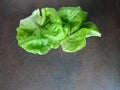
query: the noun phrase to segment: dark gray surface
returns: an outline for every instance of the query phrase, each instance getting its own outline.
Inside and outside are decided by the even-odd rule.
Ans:
[[[120,90],[120,1],[118,0],[0,0],[0,90]],[[96,23],[100,29],[102,33],[102,38],[94,37],[87,39],[87,46],[79,52],[69,54],[61,51],[61,47],[57,50],[51,50],[48,54],[43,56],[35,55],[26,52],[21,48],[17,45],[16,36],[16,30],[15,30],[19,23],[19,19],[26,17],[31,14],[34,9],[41,8],[46,6],[53,7],[57,9],[63,6],[77,6],[79,5],[85,10],[89,12],[88,20],[92,21]]]

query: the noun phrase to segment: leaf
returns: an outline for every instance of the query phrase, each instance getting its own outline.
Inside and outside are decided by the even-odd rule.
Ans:
[[[86,38],[87,31],[83,29],[82,29],[80,30],[79,30],[65,39],[61,42],[61,44],[63,51],[68,52],[75,52],[81,49],[86,46],[86,41],[85,36]]]
[[[87,30],[88,31],[89,31],[86,36],[87,37],[96,36],[101,37],[101,33],[99,31],[97,26],[92,22],[85,22],[82,27],[83,28]]]
[[[96,36],[101,37],[101,34],[98,30],[97,26],[92,22],[85,22],[80,30],[69,36],[64,40],[63,40],[61,44],[63,51],[68,52],[75,52],[83,48],[84,46],[85,48],[86,43],[86,39],[87,37]]]
[[[71,34],[77,31],[78,30],[79,30],[83,23],[87,18],[87,12],[83,11],[80,7],[63,7],[59,9],[58,12],[58,13],[62,19],[64,23],[69,24],[70,28],[70,32]]]
[[[20,23],[19,27],[17,29],[17,35],[16,37],[18,41],[18,44],[27,51],[32,53],[37,54],[43,55],[47,53],[47,52],[53,48],[55,49],[59,47],[61,41],[65,38],[67,34],[65,30],[63,29],[62,24],[61,18],[59,16],[56,10],[52,8],[44,8],[40,11],[42,12],[42,16],[40,16],[40,12],[39,9],[35,10],[32,14],[32,15],[26,18],[21,20]]]

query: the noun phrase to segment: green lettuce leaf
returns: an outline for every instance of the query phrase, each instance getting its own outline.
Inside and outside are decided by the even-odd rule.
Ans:
[[[87,37],[96,36],[101,37],[101,33],[99,31],[98,27],[92,22],[85,22],[82,27],[83,28],[87,30],[88,31],[89,31],[86,36]]]
[[[86,46],[86,41],[85,37],[86,39],[87,30],[83,29],[79,30],[73,34],[69,36],[61,42],[61,44],[63,51],[68,52],[75,52],[81,49]]]
[[[61,42],[61,44],[63,51],[68,52],[75,52],[81,49],[86,46],[86,38],[93,36],[96,36],[101,37],[101,33],[98,31],[98,27],[92,22],[85,22],[81,28],[80,30],[69,36]]]
[[[58,12],[58,13],[63,21],[65,25],[66,28],[66,24],[68,26],[69,24],[70,34],[71,34],[75,32],[80,29],[80,28],[87,18],[87,12],[83,11],[80,7],[63,7],[59,9]]]
[[[55,9],[51,8],[43,8],[41,12],[42,12],[42,16],[40,16],[40,12],[39,9],[35,10],[32,14],[32,15],[26,18],[21,20],[20,23],[19,27],[17,29],[17,35],[16,37],[18,41],[18,44],[27,51],[32,53],[37,54],[43,55],[47,53],[51,48],[55,48],[54,49],[58,48],[62,39],[64,39],[65,36],[66,38],[66,32],[63,30],[62,23],[61,19],[57,13],[57,11]]]

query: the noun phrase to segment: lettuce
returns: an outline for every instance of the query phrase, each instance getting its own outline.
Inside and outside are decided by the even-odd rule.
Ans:
[[[87,16],[88,15],[87,12],[86,12],[79,7],[63,7],[58,10],[58,11],[53,8],[47,8],[47,7],[41,9],[41,14],[39,9],[35,10],[30,16],[24,19],[20,20],[20,23],[16,30],[17,30],[17,33],[16,38],[18,41],[18,45],[28,52],[35,54],[43,55],[47,53],[52,49],[57,49],[61,44],[63,51],[68,52],[75,52],[81,49],[86,46],[86,38],[93,36],[96,36],[101,37],[101,33],[99,31],[97,26],[92,22],[86,22]]]

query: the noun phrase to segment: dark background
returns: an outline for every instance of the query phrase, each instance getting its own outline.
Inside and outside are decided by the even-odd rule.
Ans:
[[[120,90],[120,0],[0,0],[0,90]],[[16,34],[16,28],[19,24],[19,20],[26,17],[30,15],[32,11],[38,8],[46,7],[53,7],[57,9],[63,6],[80,6],[89,13],[88,20],[95,22],[98,26],[102,34],[101,38],[96,37],[92,37],[87,40],[87,46],[82,50],[75,53],[68,53],[62,52],[60,48],[56,50],[52,50],[47,54],[43,56],[38,55],[34,55],[25,51],[17,45]]]

